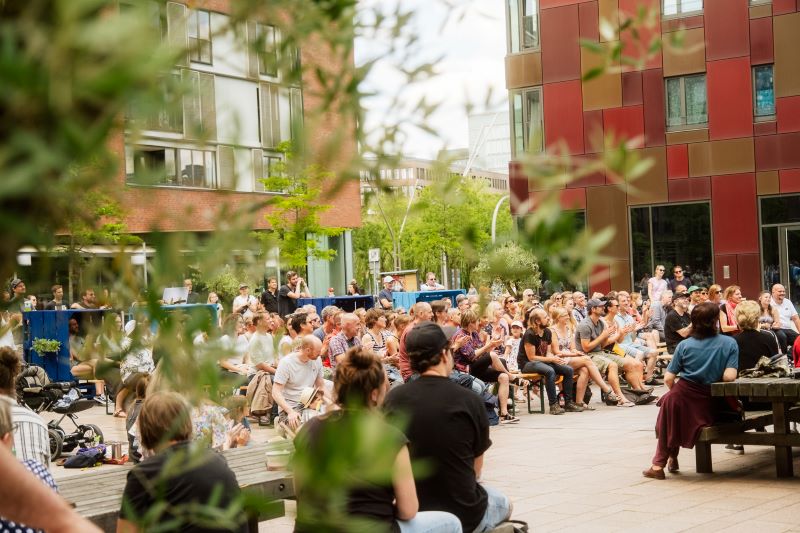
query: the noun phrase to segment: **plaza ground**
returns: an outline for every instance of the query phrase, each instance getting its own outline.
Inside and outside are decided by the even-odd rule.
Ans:
[[[554,416],[528,413],[521,403],[520,424],[492,428],[492,446],[486,456],[483,481],[509,495],[514,503],[514,517],[528,522],[534,532],[573,531],[650,533],[681,531],[771,532],[800,531],[800,479],[778,480],[775,474],[773,449],[764,447],[747,447],[743,456],[726,454],[721,445],[712,446],[714,474],[695,474],[694,450],[682,450],[680,457],[681,472],[662,481],[644,479],[640,472],[649,465],[655,446],[653,427],[658,408],[654,404],[624,409],[597,404],[599,395],[596,389],[593,404],[597,411]],[[125,440],[124,420],[105,415],[101,406],[81,414],[81,421],[99,424],[109,440]],[[294,502],[287,502],[287,517],[262,523],[260,531],[289,532],[293,526]],[[253,439],[259,443],[275,435],[271,429],[255,427]],[[53,467],[56,479],[88,473]],[[795,449],[795,473],[800,476],[800,450]],[[663,394],[665,388],[659,387],[655,394]]]

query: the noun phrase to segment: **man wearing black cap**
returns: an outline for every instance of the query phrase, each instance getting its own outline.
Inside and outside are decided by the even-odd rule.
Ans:
[[[438,510],[453,513],[460,519],[464,531],[489,531],[511,516],[511,501],[498,491],[478,483],[483,463],[483,454],[491,445],[487,415],[480,397],[447,379],[454,366],[450,342],[454,329],[445,330],[429,320],[415,325],[406,337],[406,348],[413,370],[421,375],[418,379],[390,391],[385,402],[386,410],[408,424],[405,428],[413,465],[424,465],[424,473],[414,473],[420,511]]]
[[[667,315],[665,319],[664,333],[668,352],[673,353],[679,342],[690,335],[692,330],[689,309],[690,297],[688,293],[676,293],[673,297],[673,308]]]

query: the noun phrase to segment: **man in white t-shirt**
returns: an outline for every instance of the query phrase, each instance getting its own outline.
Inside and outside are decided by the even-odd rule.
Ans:
[[[320,413],[312,409],[303,407],[300,397],[304,387],[314,387],[320,390],[325,390],[320,357],[322,343],[315,335],[306,335],[302,339],[300,348],[280,360],[274,378],[273,397],[279,408],[279,419],[278,424],[286,424],[291,430],[296,431],[302,424]]]
[[[253,296],[249,294],[249,286],[243,282],[239,287],[239,294],[234,298],[232,306],[232,313],[244,313],[249,307],[251,303],[257,302],[257,299]]]
[[[253,323],[256,328],[255,332],[250,339],[247,350],[247,354],[251,363],[256,369],[264,371],[274,375],[276,371],[277,364],[275,356],[274,337],[269,333],[271,326],[271,319],[267,313],[260,313],[253,317]]]
[[[800,332],[800,318],[794,305],[790,300],[786,298],[786,290],[784,286],[780,284],[774,284],[771,291],[772,297],[771,304],[777,308],[779,314],[780,324],[780,329],[773,330],[779,337],[783,335],[786,339],[786,345],[789,347],[793,346],[795,340],[798,336],[798,332]]]

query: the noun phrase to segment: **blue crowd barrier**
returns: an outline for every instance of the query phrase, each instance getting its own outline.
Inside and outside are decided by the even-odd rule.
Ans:
[[[459,294],[467,294],[464,289],[446,290],[426,291],[406,292],[392,292],[394,308],[402,307],[407,310],[415,303],[420,302],[428,302],[445,298],[450,298],[453,306],[456,307],[456,299]]]
[[[323,308],[330,305],[334,305],[347,312],[351,312],[358,308],[370,309],[374,307],[374,299],[372,295],[358,295],[354,296],[341,296],[314,298],[302,298],[298,299],[298,306],[310,304],[314,305],[319,313]]]

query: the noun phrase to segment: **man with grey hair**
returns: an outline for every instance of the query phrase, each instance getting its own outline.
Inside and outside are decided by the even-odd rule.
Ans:
[[[328,355],[331,366],[335,368],[340,357],[349,349],[355,346],[361,346],[359,333],[361,324],[359,317],[352,313],[345,313],[341,315],[341,331],[336,335],[331,338],[328,344]]]
[[[781,284],[774,284],[771,289],[771,303],[778,310],[780,326],[773,329],[780,342],[787,347],[787,353],[790,351],[800,331],[800,318],[793,303],[786,296],[786,288]]]
[[[303,405],[300,399],[303,389],[313,387],[319,390],[325,390],[325,385],[322,375],[322,364],[320,360],[321,341],[313,335],[306,335],[301,340],[298,350],[289,354],[279,361],[272,390],[273,399],[279,408],[279,414],[277,426],[285,426],[294,432],[308,420],[320,414],[320,412]]]
[[[430,321],[433,317],[433,312],[429,303],[425,302],[417,302],[411,308],[409,314],[413,318],[413,322],[406,327],[399,340],[399,358],[398,367],[404,380],[407,381],[414,373],[411,366],[405,346],[405,339],[406,335],[411,329],[415,325],[425,321]]]
[[[470,305],[469,298],[466,294],[460,294],[456,296],[456,305],[459,310],[462,311],[469,309]]]
[[[586,305],[586,297],[583,293],[579,291],[575,291],[572,296],[574,304],[572,312],[573,317],[576,323],[578,324],[588,316],[588,311]]]
[[[313,334],[323,342],[327,336],[332,335],[336,327],[337,316],[341,313],[341,309],[334,305],[328,305],[322,309],[321,316],[322,324],[314,330]]]

